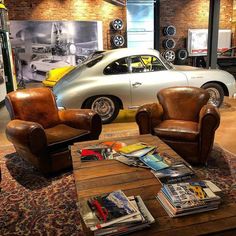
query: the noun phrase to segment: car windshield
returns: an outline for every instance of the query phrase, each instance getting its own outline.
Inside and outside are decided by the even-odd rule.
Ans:
[[[168,68],[166,69],[174,69],[174,68],[173,64],[169,62],[160,54],[160,58],[165,66]]]

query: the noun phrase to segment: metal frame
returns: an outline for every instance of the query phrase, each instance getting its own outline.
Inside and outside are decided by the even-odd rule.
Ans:
[[[208,43],[207,62],[207,68],[211,68],[215,69],[217,64],[217,51],[218,39],[219,25],[220,5],[220,0],[210,0],[209,12],[209,16],[208,35]]]

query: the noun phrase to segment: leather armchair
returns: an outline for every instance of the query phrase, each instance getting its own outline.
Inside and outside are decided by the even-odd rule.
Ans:
[[[7,125],[6,130],[6,135],[10,142],[12,142],[18,154],[24,159],[28,161],[45,174],[53,173],[72,166],[70,151],[68,146],[76,142],[96,139],[100,136],[102,126],[101,119],[98,114],[89,109],[78,109],[58,110],[53,93],[49,88],[33,88],[29,89],[20,90],[7,94],[5,101],[6,106],[10,114],[11,120]]]
[[[215,132],[220,123],[220,116],[217,108],[212,105],[208,104],[209,94],[206,90],[193,87],[172,87],[170,88],[163,89],[156,95],[160,103],[147,104],[140,107],[136,114],[136,121],[139,127],[140,134],[149,134],[156,135],[187,161],[193,164],[206,164],[213,145]]]

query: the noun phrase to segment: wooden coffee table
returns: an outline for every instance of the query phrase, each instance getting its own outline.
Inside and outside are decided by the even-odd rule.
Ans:
[[[94,141],[76,143],[72,146],[72,150],[73,169],[77,193],[79,202],[84,199],[116,190],[120,189],[124,191],[127,196],[136,195],[140,195],[156,221],[151,227],[151,228],[136,232],[131,235],[156,235],[160,236],[164,235],[168,236],[172,235],[177,236],[184,236],[205,234],[222,235],[232,235],[234,231],[236,234],[236,204],[227,204],[223,202],[218,210],[187,216],[176,218],[170,218],[165,211],[156,198],[156,196],[161,187],[160,183],[148,169],[128,166],[115,160],[110,160],[86,162],[80,163],[80,157],[77,151],[82,148],[91,144],[102,142],[102,140],[98,140]],[[143,142],[157,146],[159,151],[167,153],[174,158],[181,159],[172,149],[155,136],[147,135],[141,135],[139,136],[113,139],[108,141],[121,141],[130,144],[139,142]],[[92,233],[87,229],[83,222],[83,228],[86,235],[92,235]]]

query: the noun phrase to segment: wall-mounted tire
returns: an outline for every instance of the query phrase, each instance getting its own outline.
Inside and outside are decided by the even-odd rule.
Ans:
[[[121,35],[118,34],[111,37],[111,44],[115,47],[122,47],[124,45],[125,41],[124,37]]]
[[[175,26],[171,25],[170,25],[166,27],[164,27],[163,31],[163,35],[166,36],[174,36],[176,34],[176,30]]]
[[[122,20],[118,18],[116,19],[114,19],[114,20],[110,22],[110,26],[112,30],[117,30],[115,31],[122,30],[124,25]]]
[[[188,51],[184,48],[180,49],[179,49],[176,54],[177,59],[183,61],[187,59],[188,57]]]
[[[173,49],[175,47],[176,43],[174,39],[170,38],[163,40],[163,48],[166,49]]]
[[[175,52],[172,50],[166,50],[164,53],[164,58],[168,61],[173,62],[175,59]]]

